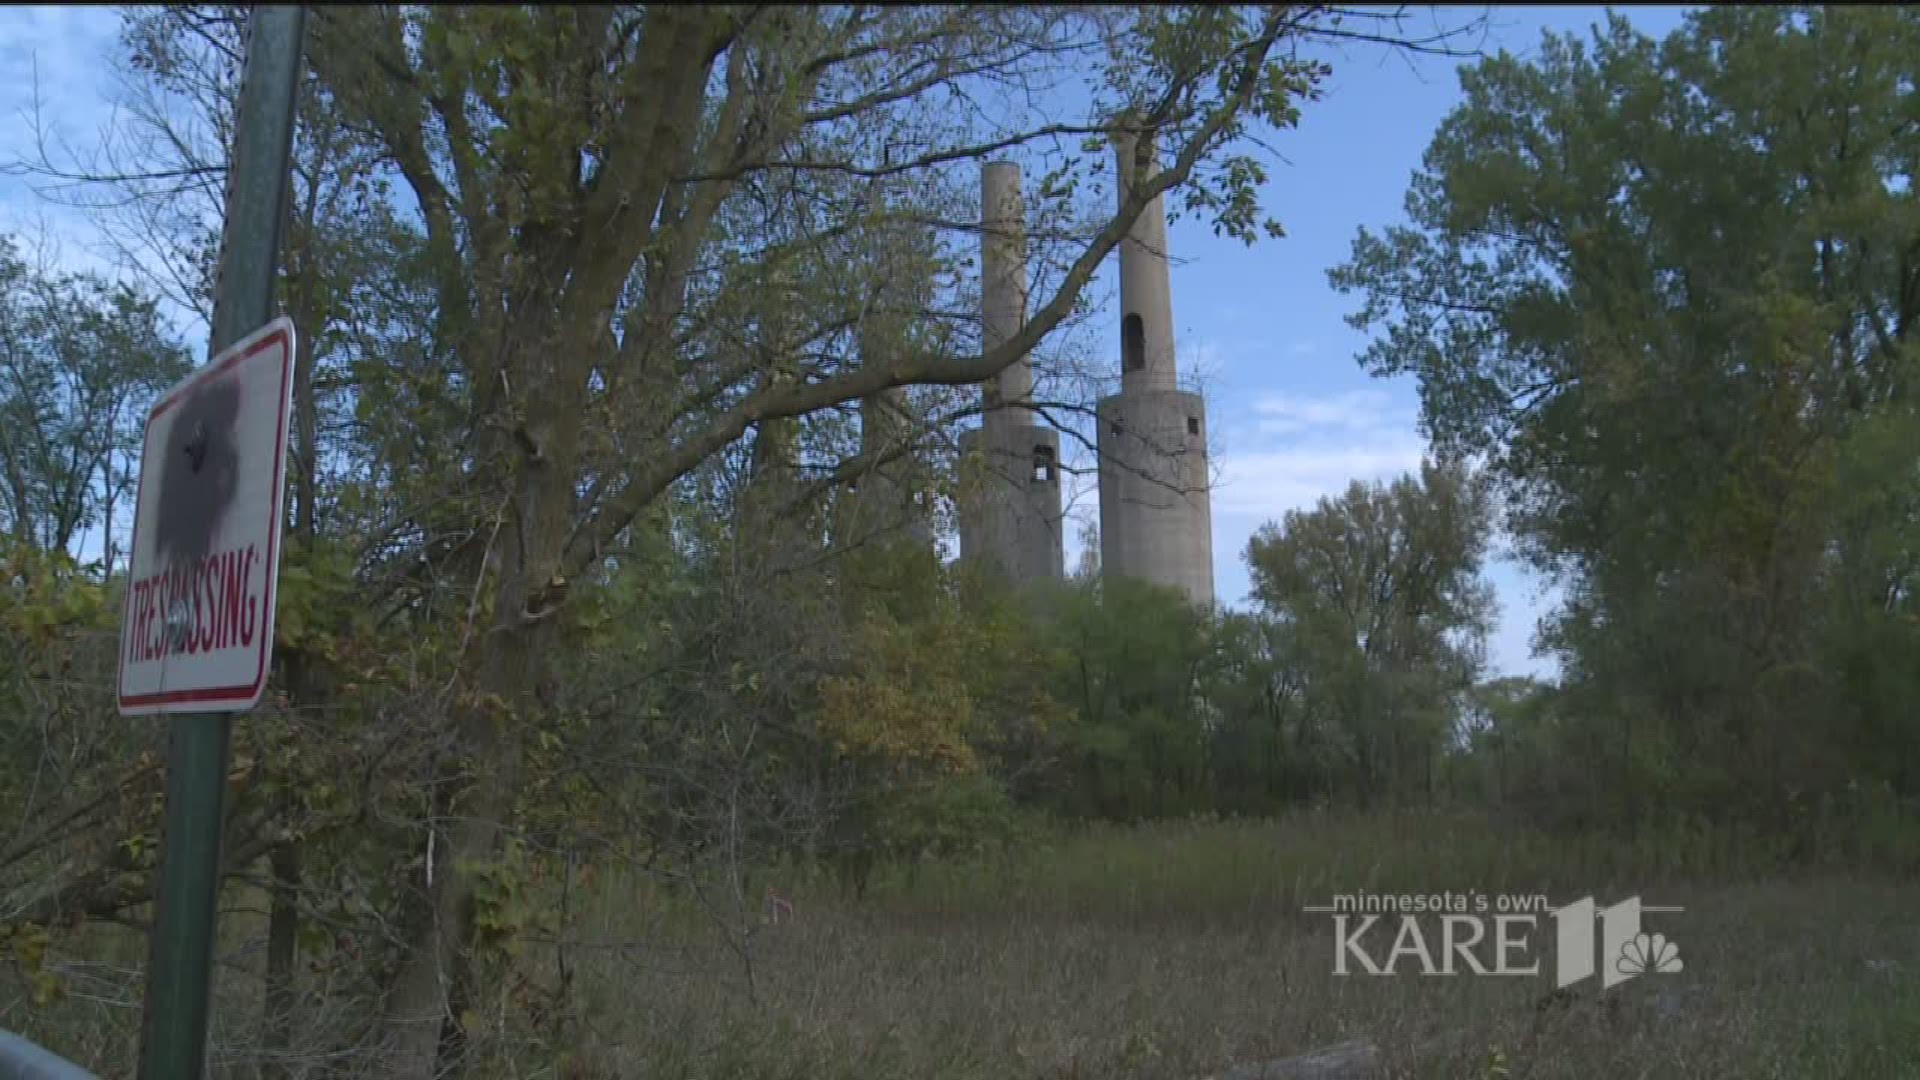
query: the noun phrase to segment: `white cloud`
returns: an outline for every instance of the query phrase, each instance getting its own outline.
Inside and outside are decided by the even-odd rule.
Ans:
[[[38,161],[43,139],[46,153],[63,165],[87,156],[113,112],[107,93],[113,82],[112,62],[120,23],[119,9],[84,5],[43,5],[0,7],[0,167]],[[95,249],[100,234],[82,211],[42,197],[35,189],[60,185],[44,178],[8,174],[0,170],[0,232],[42,236],[58,245],[58,262],[70,268],[104,270],[109,266]]]
[[[1358,444],[1227,452],[1217,459],[1218,473],[1212,495],[1216,516],[1251,516],[1262,521],[1279,518],[1286,510],[1311,508],[1320,497],[1341,494],[1353,480],[1386,480],[1418,468],[1425,445],[1417,436],[1409,433]]]
[[[1326,393],[1266,392],[1246,403],[1240,421],[1222,427],[1223,444],[1215,454],[1215,483],[1212,491],[1216,580],[1220,598],[1229,605],[1239,603],[1249,587],[1242,555],[1252,534],[1263,524],[1280,521],[1288,510],[1310,510],[1322,497],[1339,496],[1354,481],[1388,480],[1417,468],[1426,447],[1418,432],[1413,407],[1397,404],[1383,387],[1367,387]]]
[[[1388,394],[1379,389],[1370,388],[1321,397],[1310,397],[1293,394],[1269,393],[1255,400],[1250,407],[1256,418],[1256,434],[1284,436],[1315,431],[1359,432],[1376,430],[1386,421],[1390,422],[1392,407]]]
[[[154,282],[171,280],[164,259],[149,247],[156,239],[128,221],[116,206],[122,193],[109,185],[77,183],[32,172],[45,159],[58,169],[77,172],[133,167],[134,157],[114,163],[102,155],[108,145],[126,141],[133,120],[118,105],[142,77],[127,70],[120,33],[124,8],[81,5],[44,5],[36,7],[0,7],[0,234],[10,235],[32,250],[45,250],[54,269],[95,272],[111,279],[139,281],[153,292]],[[161,312],[186,342],[204,342],[207,328],[194,310],[173,301],[162,286]]]
[[[36,114],[52,151],[60,151],[62,142],[79,147],[91,146],[112,108],[107,93],[114,81],[113,66],[120,20],[118,9],[85,5],[42,5],[0,8],[0,148],[5,148],[0,160],[35,156],[34,133]]]
[[[1417,411],[1411,402],[1396,400],[1386,387],[1372,387],[1321,394],[1267,392],[1247,404],[1244,420],[1227,430],[1217,457],[1213,503],[1216,587],[1223,604],[1244,605],[1249,582],[1242,555],[1252,534],[1263,524],[1280,521],[1288,510],[1311,510],[1320,498],[1340,496],[1353,481],[1387,481],[1418,468],[1427,446],[1417,429]],[[1511,559],[1495,558],[1484,569],[1497,592],[1501,610],[1489,642],[1489,674],[1555,675],[1554,662],[1529,656],[1529,640],[1537,619],[1557,602],[1558,594]]]
[[[1417,429],[1417,417],[1410,403],[1396,403],[1384,387],[1373,386],[1319,394],[1274,391],[1262,394],[1247,404],[1247,419],[1228,428],[1219,454],[1213,500],[1215,515],[1230,519],[1229,528],[1244,527],[1249,531],[1261,522],[1277,519],[1288,509],[1310,508],[1322,496],[1339,495],[1353,481],[1387,480],[1418,467],[1426,446]]]

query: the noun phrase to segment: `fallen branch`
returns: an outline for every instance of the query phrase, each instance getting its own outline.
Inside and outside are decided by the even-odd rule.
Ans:
[[[1207,1080],[1370,1080],[1378,1074],[1380,1061],[1378,1049],[1367,1039],[1357,1039],[1326,1047],[1306,1054],[1257,1064],[1234,1067]]]

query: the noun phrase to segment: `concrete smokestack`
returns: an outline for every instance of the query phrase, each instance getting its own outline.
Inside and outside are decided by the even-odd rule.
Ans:
[[[985,562],[1014,583],[1064,577],[1058,432],[1041,423],[1032,408],[1034,377],[1030,357],[1022,356],[983,385],[983,426],[961,437],[963,456],[960,524],[961,558]],[[991,351],[1017,334],[1024,325],[1028,297],[1023,205],[1020,167],[1008,161],[986,163],[982,175],[981,317],[983,351]]]
[[[1024,325],[1028,296],[1021,173],[1018,164],[1002,161],[985,164],[982,174],[982,349],[994,349],[1015,335]],[[1030,423],[1033,414],[1022,406],[1032,401],[1033,376],[1030,358],[1023,356],[987,384],[987,417],[1014,425]],[[1013,406],[1001,411],[996,405]]]
[[[1121,305],[1121,391],[1097,403],[1102,573],[1113,577],[1130,577],[1179,589],[1196,605],[1211,607],[1213,600],[1210,499],[1205,401],[1197,394],[1179,390],[1173,342],[1166,222],[1163,199],[1156,196],[1143,210],[1120,245]],[[1128,133],[1115,134],[1122,203],[1131,191],[1138,142]],[[1151,178],[1159,170],[1149,161],[1141,179]]]
[[[1157,195],[1145,208],[1119,246],[1122,318],[1122,390],[1175,390],[1177,386],[1164,199]],[[1125,200],[1132,191],[1138,141],[1129,133],[1120,133],[1115,141],[1120,181],[1120,199]],[[1150,180],[1159,172],[1150,135],[1147,140],[1148,165],[1141,181]]]
[[[850,547],[873,539],[889,545],[901,540],[916,546],[932,546],[932,525],[923,497],[926,478],[913,446],[918,429],[905,386],[891,386],[860,399],[860,454],[870,462],[865,472],[851,483],[837,527]],[[861,365],[871,367],[894,365],[915,351],[915,320],[930,304],[933,288],[932,233],[904,235],[886,264],[876,269],[873,294],[856,330]]]
[[[932,544],[932,527],[916,500],[918,472],[912,449],[914,431],[905,387],[891,387],[860,400],[860,454],[876,462],[857,480],[848,502],[851,511],[842,523],[851,544],[867,538],[899,536],[916,545]],[[872,358],[885,355],[867,344],[867,335],[863,334],[863,357]],[[877,460],[890,455],[898,455],[883,463]]]

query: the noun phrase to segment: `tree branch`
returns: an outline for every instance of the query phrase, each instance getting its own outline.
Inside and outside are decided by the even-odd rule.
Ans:
[[[1068,314],[1100,263],[1116,248],[1151,200],[1185,181],[1216,140],[1249,104],[1270,51],[1286,23],[1273,13],[1240,69],[1232,92],[1187,143],[1168,169],[1131,189],[1116,215],[1072,264],[1054,294],[1015,335],[975,359],[958,361],[939,355],[913,357],[893,364],[869,364],[812,384],[769,384],[749,394],[743,401],[645,466],[601,511],[584,519],[568,542],[562,566],[572,577],[666,487],[743,434],[749,426],[764,420],[800,415],[904,384],[955,385],[982,382],[1033,350]]]

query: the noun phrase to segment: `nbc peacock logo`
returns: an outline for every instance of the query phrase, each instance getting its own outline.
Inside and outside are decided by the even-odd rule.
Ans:
[[[1650,973],[1675,974],[1684,971],[1684,964],[1679,955],[1677,946],[1660,933],[1640,933],[1623,946],[1615,965],[1622,975],[1632,976]]]
[[[1653,913],[1680,913],[1684,908],[1646,905],[1634,896],[1602,909],[1590,896],[1550,911],[1556,927],[1556,986],[1562,988],[1599,974],[1604,989],[1645,974],[1677,974],[1686,970],[1678,946],[1663,933],[1643,931],[1642,915]]]

